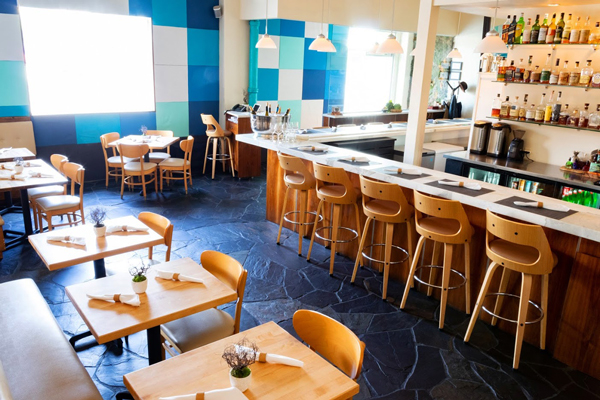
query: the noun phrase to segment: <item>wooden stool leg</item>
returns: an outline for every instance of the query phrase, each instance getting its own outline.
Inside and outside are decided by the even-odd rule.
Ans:
[[[389,276],[389,272],[391,259],[392,243],[393,239],[394,225],[393,223],[386,223],[385,226],[386,233],[385,242],[384,270],[383,286],[382,291],[382,299],[386,301],[387,295],[387,289]]]
[[[415,271],[417,266],[419,256],[423,248],[424,240],[425,242],[425,237],[421,236],[417,244],[414,258],[411,266],[406,284],[405,289],[400,307],[400,309],[404,309],[410,288],[411,289],[414,278]]]
[[[203,174],[205,174],[205,172],[207,160],[208,155],[209,151],[209,147],[211,142],[211,138],[209,137],[208,137],[206,144],[205,156],[203,168]]]
[[[225,172],[226,168],[226,162],[224,158],[226,153],[225,150],[226,150],[225,145],[225,140],[224,138],[220,138],[219,142],[221,158],[223,172]]]
[[[439,329],[443,329],[444,325],[445,317],[446,306],[447,304],[448,290],[451,272],[452,261],[452,257],[455,245],[451,244],[444,244],[444,252],[443,271],[442,284],[441,297],[440,312],[439,325]]]
[[[549,274],[544,274],[546,275],[542,275],[541,296],[541,307],[544,313],[543,318],[540,322],[540,347],[543,351],[545,348],[546,336],[547,314],[548,301],[549,289]]]
[[[494,273],[498,267],[500,265],[492,261],[487,271],[473,311],[470,321],[469,325],[465,334],[464,342],[468,342],[472,333],[475,324],[481,311],[485,297],[491,283]]]
[[[518,369],[520,360],[520,356],[525,327],[532,283],[532,275],[521,273],[522,278],[520,298],[518,318],[516,334],[515,347],[513,361],[513,369]]]
[[[465,267],[465,300],[466,314],[470,314],[471,309],[470,290],[470,243],[465,243],[464,247]]]
[[[228,144],[230,160],[230,164],[232,173],[232,176],[235,177],[234,163],[233,160],[233,153],[231,144],[231,140],[228,138],[226,138],[226,140]]]
[[[299,238],[298,247],[298,255],[301,256],[302,254],[302,248],[303,240],[305,233],[305,228],[306,216],[308,197],[308,191],[302,190],[299,193],[299,217],[298,234]]]
[[[441,251],[441,244],[434,240],[433,245],[433,250],[431,262],[431,265],[439,265],[439,259]],[[429,281],[427,282],[431,285],[435,283],[437,275],[437,268],[430,268]],[[427,292],[427,296],[431,296],[433,288],[428,286]]]
[[[414,220],[410,219],[406,222],[407,234],[407,250],[409,255],[408,262],[409,267],[412,263],[412,262],[414,255],[413,251],[414,247],[414,239],[413,230],[414,232],[413,224]]]
[[[330,266],[330,273],[329,271],[330,276],[333,276],[334,265],[335,257],[335,253],[337,244],[336,242],[338,239],[338,230],[340,222],[341,205],[335,204],[333,213],[332,222],[331,239]]]
[[[511,273],[511,271],[507,268],[503,268],[502,275],[498,291],[498,293],[504,293],[506,292]],[[499,315],[505,296],[497,296],[494,309],[494,314]],[[492,327],[496,325],[498,319],[496,317],[492,317],[491,323]]]
[[[283,207],[282,206],[280,221],[278,234],[277,239],[277,244],[280,244],[280,237],[281,235],[284,218],[286,204],[289,191],[289,187],[286,187],[286,191],[284,196]]]
[[[213,138],[213,151],[212,170],[212,179],[214,180],[216,165],[216,159],[217,155],[218,143],[219,142],[218,138]]]
[[[319,217],[321,210],[323,206],[323,202],[324,201],[320,200],[316,211],[316,217],[315,222],[313,226],[313,231],[311,237],[311,241],[309,247],[309,249],[307,255],[307,261],[310,261],[310,257],[312,249],[314,242]]]
[[[360,261],[362,257],[362,253],[366,240],[367,235],[363,234],[360,240],[359,245],[358,251],[351,280],[351,283],[354,283],[356,277],[357,271]],[[364,228],[363,232],[367,232],[367,231],[372,220],[370,217],[367,217]]]

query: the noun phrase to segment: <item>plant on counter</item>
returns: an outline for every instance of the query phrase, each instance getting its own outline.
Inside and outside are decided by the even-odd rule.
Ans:
[[[392,100],[391,100],[385,105],[384,109],[385,109],[389,112],[401,112],[402,110],[402,106],[398,103],[394,104]]]

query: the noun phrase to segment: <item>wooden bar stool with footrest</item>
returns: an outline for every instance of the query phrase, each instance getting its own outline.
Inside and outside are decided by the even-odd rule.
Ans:
[[[300,158],[283,154],[279,151],[278,156],[281,168],[284,170],[284,182],[286,186],[277,239],[277,244],[279,245],[284,220],[290,223],[298,226],[299,243],[298,244],[298,255],[301,256],[302,252],[302,241],[305,234],[304,226],[313,225],[317,220],[321,221],[323,217],[317,216],[316,212],[311,212],[307,211],[308,199],[308,192],[316,188],[316,181],[314,177]],[[296,191],[298,195],[297,201],[298,205],[294,211],[285,212],[288,195],[290,189]],[[307,215],[311,215],[315,217],[314,222],[306,222]],[[296,219],[290,219],[289,215],[297,215]]]
[[[414,279],[426,286],[441,289],[441,300],[439,322],[439,329],[444,328],[445,312],[447,302],[448,290],[457,289],[465,285],[465,295],[466,313],[470,314],[470,243],[474,231],[460,202],[456,201],[437,198],[414,191],[414,206],[416,210],[415,219],[417,232],[421,235],[413,259],[401,304],[400,309],[404,309],[410,289]],[[419,256],[423,250],[424,243],[427,238],[444,246],[444,253],[443,266],[421,266],[417,268]],[[452,268],[451,262],[455,248],[460,245],[464,245],[465,257],[465,275]],[[430,268],[430,279],[427,283],[415,275],[416,271],[423,268]],[[434,269],[442,269],[442,286],[435,285],[432,278]],[[463,279],[457,286],[450,287],[450,280],[451,272]]]
[[[386,301],[390,266],[402,263],[408,260],[410,265],[412,260],[413,226],[414,208],[410,206],[400,186],[394,184],[374,181],[360,175],[360,186],[363,197],[363,211],[367,217],[357,255],[351,282],[354,283],[359,263],[362,267],[365,258],[379,264],[383,264],[384,274],[382,293],[382,299]],[[365,246],[367,232],[372,221],[385,223],[385,244],[372,244]],[[407,245],[408,251],[398,246],[392,244],[395,224],[406,223],[407,233]],[[384,259],[377,259],[368,254],[366,249],[384,248]],[[392,249],[398,250],[401,254],[400,259],[391,262]]]
[[[225,162],[230,161],[232,176],[235,176],[233,160],[233,155],[230,138],[232,132],[223,130],[219,124],[212,115],[205,114],[201,114],[202,121],[207,127],[206,134],[209,138],[206,144],[205,161],[204,159],[203,175],[205,172],[207,160],[212,160],[212,179],[214,179],[216,164],[217,160],[223,162],[223,171],[225,171]],[[212,142],[212,156],[209,156],[209,146]],[[221,150],[219,154],[217,150],[219,143],[221,146]],[[228,148],[229,153],[225,152]],[[225,144],[227,144],[227,148],[226,150]]]
[[[331,226],[325,226],[317,228],[318,223],[314,224],[311,240],[307,257],[307,261],[309,261],[315,237],[331,244],[330,269],[330,276],[333,276],[334,263],[336,251],[336,245],[339,243],[347,243],[361,238],[359,209],[357,203],[357,193],[345,170],[341,168],[323,165],[313,162],[314,175],[317,181],[316,194],[320,201],[317,208],[316,215],[320,216],[324,209],[324,203],[330,203],[333,207],[333,212],[331,218]],[[356,221],[356,231],[348,227],[340,226],[341,218],[341,210],[344,205],[354,205]],[[346,239],[339,239],[340,230],[351,233],[353,237]],[[329,231],[329,237],[320,235],[319,231]]]
[[[542,227],[537,225],[525,224],[504,219],[487,210],[486,254],[492,262],[489,266],[466,333],[464,341],[468,343],[481,309],[493,316],[491,323],[494,326],[499,318],[517,324],[513,364],[513,369],[518,369],[525,325],[540,322],[540,348],[545,350],[548,297],[549,275],[558,262],[557,257],[551,250],[549,243]],[[499,315],[502,307],[503,299],[507,297],[519,298],[518,316],[516,321]],[[521,282],[520,297],[506,292],[512,270],[521,274]],[[530,300],[532,281],[535,275],[541,276],[541,304],[537,305]],[[489,287],[497,267],[503,267],[502,275],[498,293],[488,293]],[[496,301],[493,312],[483,306],[484,301],[487,296],[496,297]],[[527,315],[530,303],[540,315],[534,320],[527,321]]]

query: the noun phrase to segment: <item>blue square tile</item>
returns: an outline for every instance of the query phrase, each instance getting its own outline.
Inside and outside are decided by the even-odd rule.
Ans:
[[[190,101],[189,104],[189,123],[190,127],[189,132],[192,135],[204,135],[206,131],[206,126],[202,121],[200,113],[211,114],[218,121],[220,116],[219,107],[219,101]]]
[[[212,101],[219,100],[219,68],[215,66],[188,66],[188,97],[189,101]]]
[[[348,48],[346,42],[342,41],[334,40],[332,42],[336,48],[337,51],[334,53],[328,53],[327,60],[327,70],[346,70],[347,66],[348,52]]]
[[[349,31],[349,27],[347,26],[330,25],[329,28],[329,33],[328,38],[333,41],[341,41],[346,42],[348,37]]]
[[[302,100],[315,100],[324,99],[325,92],[326,70],[309,70],[305,69],[303,73],[303,79]]]
[[[279,69],[258,68],[258,101],[269,101],[278,100],[279,78]]]
[[[153,24],[156,25],[178,27],[186,27],[187,23],[186,0],[152,0],[152,12]]]
[[[187,29],[187,36],[188,65],[211,66],[219,66],[219,30],[195,29]]]
[[[137,113],[124,113],[120,114],[120,125],[121,127],[120,132],[122,136],[128,135],[132,135],[141,134],[140,129],[143,124],[147,129],[152,130],[156,130],[156,112],[144,112],[140,113],[136,112]]]
[[[213,11],[213,7],[220,4],[218,0],[187,0],[187,27],[190,28],[202,29],[217,30],[219,29],[219,19],[216,18]]]
[[[152,18],[152,0],[129,0],[129,14],[133,16],[142,16]]]
[[[269,35],[275,35],[279,36],[280,34],[281,19],[270,19],[268,25]],[[265,33],[265,20],[260,20],[259,23],[259,34],[262,34],[261,35]]]
[[[346,71],[333,70],[331,71],[326,71],[325,94],[325,99],[344,99],[344,94],[346,78]]]
[[[113,132],[121,132],[120,118],[119,114],[87,114],[85,115],[75,115],[75,124],[77,140],[77,144],[98,143],[100,142],[100,136],[106,133]]]
[[[29,106],[21,105],[18,105],[14,106],[0,106],[0,117],[11,117],[26,116],[30,116]]]
[[[11,14],[18,14],[18,7],[17,0],[0,0],[0,13]]]
[[[59,145],[72,145],[77,144],[77,140],[75,119],[75,115],[53,115],[51,116],[33,116],[32,121],[36,146],[39,147]]]
[[[283,36],[300,37],[304,37],[305,33],[305,21],[298,21],[282,19],[280,22],[280,35]]]
[[[314,38],[305,38],[304,59],[304,70],[325,70],[327,66],[327,53],[317,51],[308,49]]]

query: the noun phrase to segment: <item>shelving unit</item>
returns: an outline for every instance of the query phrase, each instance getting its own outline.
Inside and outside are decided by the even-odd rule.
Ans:
[[[532,121],[524,121],[506,118],[502,118],[490,116],[488,116],[485,118],[494,119],[500,121],[506,121],[516,123],[530,124],[547,127],[553,128],[557,128],[573,130],[580,131],[587,131],[596,132],[600,133],[600,129],[595,129],[575,127],[563,125],[551,124],[543,123]]]
[[[542,46],[549,46],[553,50],[557,47],[572,47],[570,48],[577,46],[589,46],[595,51],[597,50],[600,45],[600,44],[554,44],[539,43],[535,44],[511,44],[506,46],[510,50],[514,49],[514,47],[529,46],[527,47]]]
[[[580,86],[562,85],[558,85],[542,83],[534,83],[516,82],[512,82],[500,81],[494,80],[493,83],[501,83],[505,85],[505,86],[511,84],[530,86],[541,86],[545,88],[567,88],[584,89],[584,91],[600,89],[600,87],[590,87]]]

